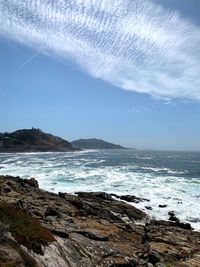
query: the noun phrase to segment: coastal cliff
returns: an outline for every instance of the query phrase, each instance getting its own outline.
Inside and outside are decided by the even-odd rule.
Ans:
[[[31,267],[109,267],[133,267],[140,266],[153,267],[196,267],[200,266],[200,233],[192,230],[190,224],[186,223],[152,220],[143,212],[123,200],[131,201],[134,205],[134,201],[149,201],[135,196],[121,196],[99,192],[79,192],[74,195],[66,193],[55,194],[39,189],[36,179],[22,179],[18,177],[0,176],[0,267]]]
[[[71,143],[59,137],[55,136],[51,134],[45,133],[39,129],[31,128],[33,129],[24,129],[15,131],[11,133],[0,133],[0,152],[37,152],[58,151],[63,152],[68,151],[72,151],[77,150],[72,147]]]

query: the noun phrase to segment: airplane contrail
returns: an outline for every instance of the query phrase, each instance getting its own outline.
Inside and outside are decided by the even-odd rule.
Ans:
[[[34,54],[24,62],[20,65],[12,72],[10,76],[12,77],[13,76],[19,71],[26,65],[34,59],[39,53],[40,52],[37,52]]]

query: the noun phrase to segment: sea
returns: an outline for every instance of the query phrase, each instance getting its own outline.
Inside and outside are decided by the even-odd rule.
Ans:
[[[41,188],[47,190],[54,192],[65,192],[74,193],[80,191],[104,191],[110,193],[116,193],[120,195],[133,195],[149,199],[149,202],[131,203],[147,213],[152,217],[159,219],[169,219],[168,211],[174,211],[176,215],[181,221],[190,223],[195,229],[200,230],[200,152],[150,151],[127,149],[111,150],[88,150],[76,152],[66,152],[26,153],[0,153],[0,175],[8,175],[19,176],[23,178],[29,178],[33,177],[37,179]],[[164,208],[160,208],[159,205],[168,205]],[[146,209],[146,206],[150,206],[152,210]]]

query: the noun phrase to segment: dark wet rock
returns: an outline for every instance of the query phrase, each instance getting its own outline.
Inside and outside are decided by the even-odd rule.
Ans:
[[[173,221],[179,223],[180,221],[177,217],[173,215],[174,216],[170,216],[169,219],[171,221]]]
[[[67,194],[68,193],[58,192],[58,196],[64,199],[65,199],[65,197]]]
[[[152,210],[152,207],[150,206],[146,206],[144,207],[148,210]]]
[[[153,265],[161,261],[161,258],[159,254],[155,251],[150,251],[148,257],[149,262],[153,264]]]
[[[165,204],[159,204],[159,208],[166,208],[168,206]]]
[[[53,233],[53,234],[62,238],[69,238],[69,235],[66,231],[57,229],[50,229],[51,233]]]
[[[83,198],[94,197],[106,200],[112,200],[112,195],[104,192],[76,192],[75,194],[79,195],[78,196]]]
[[[192,228],[190,223],[176,222],[175,223],[176,226],[186,230],[191,230],[194,228]]]
[[[91,231],[93,232],[89,231],[91,232],[87,231],[78,231],[77,233],[82,235],[90,239],[98,241],[107,241],[109,240],[108,236],[104,235],[97,231]]]
[[[145,201],[149,202],[151,200],[144,198],[139,197],[132,195],[120,195],[122,196],[115,194],[111,194],[111,196],[115,197],[115,198],[123,200],[127,202],[138,203]]]
[[[20,208],[25,209],[27,210],[29,207],[28,203],[27,203],[24,201],[20,199],[16,201],[16,203]]]
[[[7,181],[9,182],[6,182],[6,186],[7,185],[12,188],[13,184],[11,181]]]
[[[174,227],[178,227],[183,229],[190,230],[192,229],[191,225],[189,223],[185,223],[178,221],[180,222],[176,221],[177,222],[172,221],[156,220],[152,220],[151,222],[147,224],[147,226],[152,225],[159,226],[163,228],[168,227],[166,228],[171,227],[173,229]]]
[[[169,211],[168,214],[170,216],[175,216],[175,212],[173,211]]]
[[[119,198],[122,200],[126,200],[124,201],[130,202],[137,203],[145,201],[150,201],[150,200],[143,198],[138,197],[131,195],[123,195]]]
[[[2,189],[3,193],[5,193],[6,194],[11,192],[13,190],[8,186],[4,186]]]
[[[29,179],[24,179],[24,182],[30,186],[32,187],[39,188],[39,185],[36,179],[35,178],[31,178]]]
[[[49,207],[48,207],[45,212],[45,217],[51,216],[54,217],[61,217],[60,211],[59,213],[55,208]]]

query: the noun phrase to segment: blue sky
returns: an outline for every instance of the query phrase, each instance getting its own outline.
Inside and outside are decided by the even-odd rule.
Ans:
[[[0,0],[0,99],[1,103],[0,120],[0,131],[10,131],[22,128],[38,127],[45,131],[61,136],[69,140],[93,137],[100,138],[130,147],[153,149],[200,150],[199,138],[200,134],[200,44],[200,0],[143,0],[123,0],[111,1],[91,0],[55,1],[39,0],[30,1],[14,0]]]

